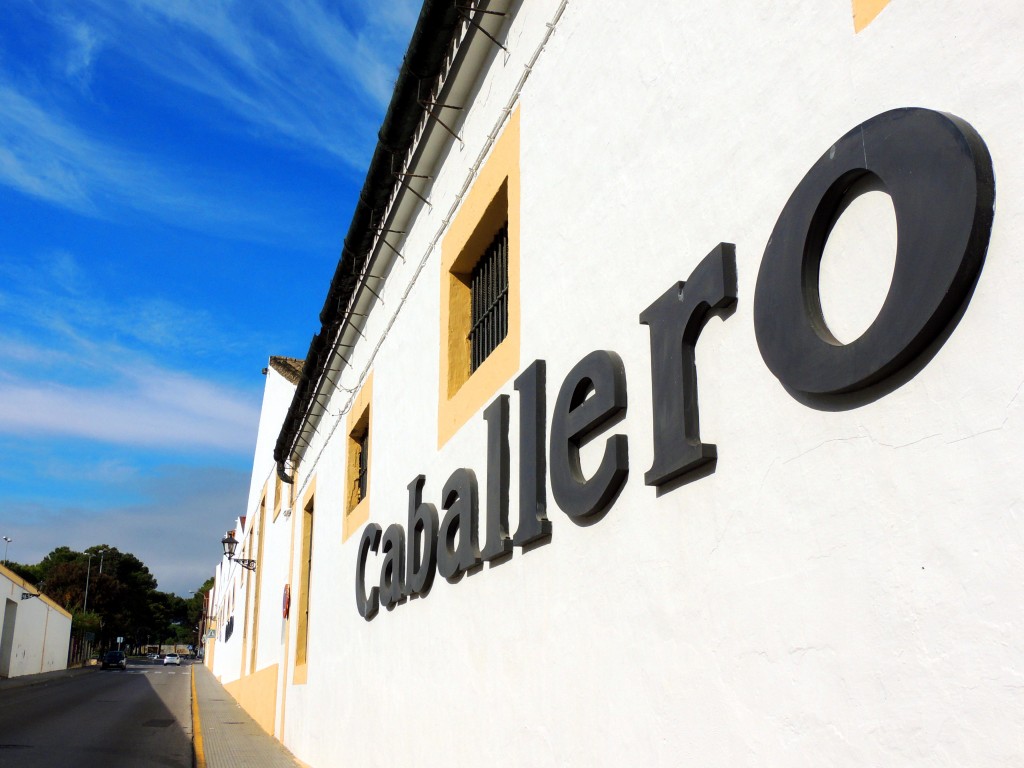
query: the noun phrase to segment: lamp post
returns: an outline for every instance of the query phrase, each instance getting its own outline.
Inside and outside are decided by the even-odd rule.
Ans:
[[[5,567],[7,564],[7,549],[9,544],[14,540],[6,535],[1,538],[5,543],[4,558],[4,562]]]
[[[89,588],[89,581],[91,569],[91,560],[94,554],[88,553],[87,571],[87,575],[85,587],[85,593],[83,603],[83,613],[85,613],[87,609],[88,594]]]

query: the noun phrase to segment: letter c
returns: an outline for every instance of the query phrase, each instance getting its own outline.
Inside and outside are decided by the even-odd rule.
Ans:
[[[377,614],[379,607],[379,587],[375,586],[370,589],[368,595],[366,591],[365,569],[369,551],[377,552],[380,543],[382,532],[381,526],[373,522],[365,526],[358,545],[355,585],[355,593],[357,608],[360,615],[369,622]]]

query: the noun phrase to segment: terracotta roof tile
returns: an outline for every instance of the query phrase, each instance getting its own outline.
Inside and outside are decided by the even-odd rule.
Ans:
[[[269,365],[277,372],[285,378],[291,383],[297,385],[300,379],[302,369],[304,364],[304,360],[295,358],[279,356],[271,356],[269,360]]]

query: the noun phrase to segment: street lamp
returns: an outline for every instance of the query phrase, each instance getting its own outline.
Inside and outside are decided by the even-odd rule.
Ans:
[[[87,602],[88,598],[89,584],[91,568],[91,560],[94,555],[92,553],[88,553],[87,571],[87,575],[85,587],[85,591],[83,603],[83,614],[87,609]]]
[[[255,560],[247,559],[235,559],[234,554],[237,548],[238,542],[234,537],[232,532],[228,532],[221,541],[225,556],[230,563],[232,560],[248,570],[255,571],[257,562]]]
[[[91,560],[97,553],[86,553],[88,557],[87,570],[87,575],[83,605],[83,614],[87,609],[87,604],[89,588],[91,565]],[[100,559],[99,574],[102,574],[103,570],[103,557],[110,548],[104,547],[99,550],[98,554]]]
[[[7,564],[7,549],[9,544],[14,540],[6,535],[1,538],[5,542],[4,561],[3,560],[5,567]]]

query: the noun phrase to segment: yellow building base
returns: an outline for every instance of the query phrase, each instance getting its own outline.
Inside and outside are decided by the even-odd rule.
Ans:
[[[236,681],[225,684],[224,687],[247,713],[270,735],[274,735],[274,719],[276,704],[278,673],[278,665],[274,664]]]

